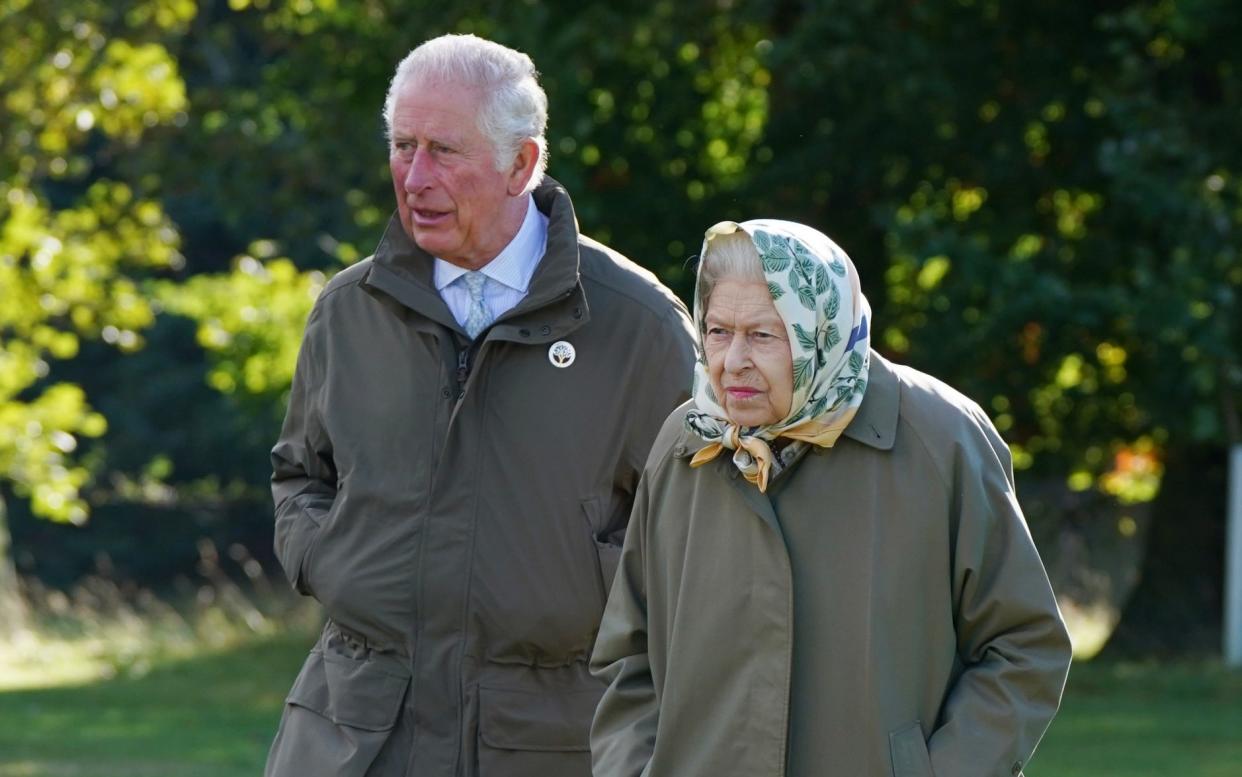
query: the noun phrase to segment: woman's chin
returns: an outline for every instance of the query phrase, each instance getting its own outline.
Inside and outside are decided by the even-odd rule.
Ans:
[[[726,412],[726,416],[733,424],[743,427],[754,427],[766,425],[776,422],[779,418],[773,417],[770,413],[757,409],[747,409],[745,410],[730,410]]]

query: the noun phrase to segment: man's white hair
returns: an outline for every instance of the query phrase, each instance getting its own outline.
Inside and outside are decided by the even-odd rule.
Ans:
[[[387,135],[391,141],[393,113],[398,92],[412,78],[477,88],[482,94],[477,120],[478,128],[491,143],[497,170],[502,171],[510,166],[524,141],[530,139],[538,145],[538,161],[526,191],[533,190],[542,180],[547,162],[547,145],[545,135],[547,119],[547,96],[538,81],[538,73],[530,57],[523,53],[477,36],[450,34],[428,40],[411,51],[398,65],[387,94],[383,111]]]

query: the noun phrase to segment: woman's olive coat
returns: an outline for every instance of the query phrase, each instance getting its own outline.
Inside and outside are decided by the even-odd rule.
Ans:
[[[340,272],[325,288],[309,318],[281,438],[273,450],[276,552],[293,586],[320,601],[331,620],[293,685],[266,770],[273,777],[589,777],[588,725],[604,685],[588,673],[587,664],[644,460],[666,414],[687,397],[694,347],[686,309],[651,274],[579,233],[570,198],[557,182],[547,178],[533,196],[548,220],[547,247],[524,299],[473,341],[466,337],[432,284],[433,260],[410,240],[395,217],[374,257]],[[552,359],[556,342],[575,348],[574,361]]]
[[[648,461],[592,661],[593,670],[610,683],[593,722],[594,777],[996,777],[1020,774],[1057,709],[1070,660],[1070,643],[1052,591],[1015,497],[1008,449],[978,405],[932,378],[872,354],[869,388],[858,413],[834,448],[810,450],[762,494],[742,477],[726,454],[695,470],[687,462],[704,443],[683,429],[684,405],[667,420]]]

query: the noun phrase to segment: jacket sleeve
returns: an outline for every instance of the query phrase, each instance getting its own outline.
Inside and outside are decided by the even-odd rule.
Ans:
[[[658,704],[648,651],[645,550],[647,515],[647,482],[640,483],[618,569],[604,613],[591,661],[591,672],[608,684],[596,711],[590,736],[594,777],[639,777],[653,754],[658,720]]]
[[[953,586],[958,655],[965,667],[945,699],[938,724],[928,743],[934,774],[943,777],[1020,775],[1059,706],[1071,658],[1070,641],[1047,576],[1015,496],[1009,450],[982,411],[973,412],[974,440],[960,445],[953,482],[953,509],[958,521],[953,544]]]
[[[314,596],[307,579],[305,564],[309,550],[335,499],[337,487],[337,476],[331,444],[323,424],[320,400],[323,373],[322,352],[318,339],[322,332],[318,304],[308,319],[292,383],[288,408],[279,438],[271,453],[273,471],[272,490],[275,507],[274,549],[291,585],[300,593]]]

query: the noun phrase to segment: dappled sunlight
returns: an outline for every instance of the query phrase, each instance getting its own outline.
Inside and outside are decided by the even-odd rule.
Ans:
[[[1070,636],[1075,660],[1084,660],[1092,658],[1100,652],[1113,632],[1120,618],[1120,612],[1117,608],[1106,603],[1096,602],[1084,605],[1062,596],[1058,602]]]

